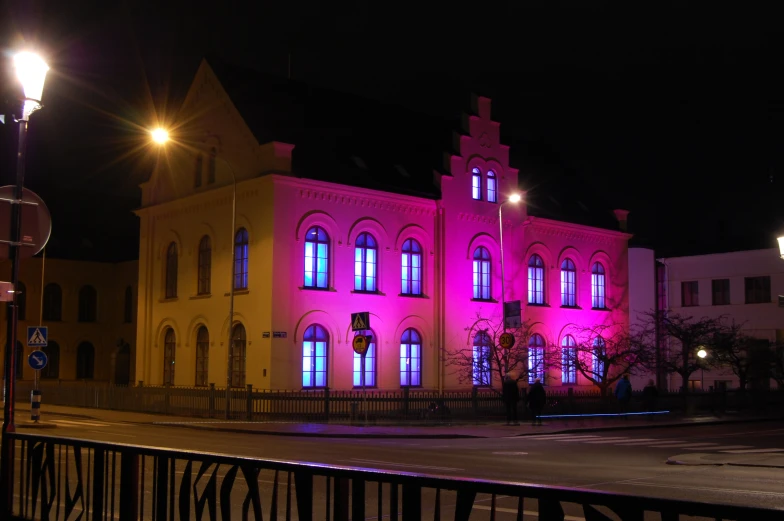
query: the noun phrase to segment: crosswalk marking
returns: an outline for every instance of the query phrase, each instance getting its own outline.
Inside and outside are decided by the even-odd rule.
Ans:
[[[110,423],[101,422],[81,421],[75,421],[69,420],[57,419],[50,422],[67,427],[73,426],[76,427],[107,427],[115,424]]]
[[[736,454],[757,453],[773,453],[784,452],[784,449],[778,448],[773,448],[769,449],[760,449],[738,450],[724,450],[720,452]]]
[[[705,450],[717,451],[732,450],[750,448],[750,446],[742,445],[728,445],[726,446],[713,446],[708,448],[704,447],[693,448],[683,447],[687,450],[694,450],[696,451]]]
[[[612,444],[621,442],[625,440],[629,440],[629,438],[627,437],[622,437],[618,438],[607,438],[599,440],[594,440],[586,442],[588,444]]]
[[[751,446],[745,445],[723,445],[717,442],[701,442],[697,440],[683,440],[644,438],[636,438],[625,436],[611,436],[568,434],[543,434],[532,436],[518,436],[510,438],[524,443],[528,441],[552,441],[566,443],[572,443],[588,445],[612,445],[620,447],[639,447],[665,449],[682,449],[690,451],[743,453],[777,453],[784,452],[784,449],[755,449]]]
[[[718,446],[718,443],[684,443],[682,444],[668,445],[668,448],[708,448],[714,446]]]

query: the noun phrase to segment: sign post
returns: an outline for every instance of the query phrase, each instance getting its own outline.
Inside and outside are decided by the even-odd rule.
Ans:
[[[368,414],[366,396],[366,392],[365,377],[366,373],[365,368],[366,354],[372,337],[360,333],[359,335],[355,336],[352,342],[352,347],[355,352],[361,356],[361,382],[363,393],[363,405],[365,420],[365,424],[367,427],[368,419]]]
[[[28,357],[28,363],[31,368],[35,370],[35,384],[34,388],[31,392],[31,420],[37,423],[40,419],[41,392],[38,387],[38,379],[40,370],[44,368],[47,364],[48,359],[46,354],[42,351],[38,350],[33,350]]]

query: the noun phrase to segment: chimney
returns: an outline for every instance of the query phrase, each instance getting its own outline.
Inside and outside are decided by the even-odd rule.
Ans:
[[[624,232],[628,232],[627,219],[629,212],[628,210],[621,209],[617,209],[613,211],[615,216],[618,221],[620,230]]]

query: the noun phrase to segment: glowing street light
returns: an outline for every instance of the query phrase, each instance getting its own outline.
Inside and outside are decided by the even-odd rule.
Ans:
[[[708,356],[708,352],[703,348],[702,348],[698,350],[697,355],[701,360],[703,360]],[[704,392],[704,368],[701,363],[700,365],[701,371],[701,391]]]
[[[499,238],[501,267],[501,300],[502,314],[503,332],[506,332],[505,300],[505,268],[504,259],[503,236],[503,225],[502,212],[503,208],[507,203],[511,203],[515,204],[521,201],[522,197],[519,193],[511,194],[508,199],[499,205]]]
[[[697,352],[697,356],[702,359],[706,358],[708,353],[707,352],[705,349],[701,349]]]
[[[150,132],[153,141],[161,145],[166,143],[169,139],[169,132],[162,128],[156,128]]]

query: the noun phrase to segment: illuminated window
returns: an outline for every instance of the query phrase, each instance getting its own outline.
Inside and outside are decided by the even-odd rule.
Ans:
[[[592,300],[592,307],[598,309],[605,309],[605,269],[601,263],[595,262],[592,268],[591,286]]]
[[[204,235],[199,242],[198,257],[198,282],[197,291],[199,295],[206,295],[210,293],[211,289],[211,240],[209,236]]]
[[[196,341],[196,353],[195,376],[195,386],[208,386],[208,373],[209,351],[209,333],[206,327],[202,325],[198,329]]]
[[[495,173],[492,170],[487,172],[487,201],[493,203],[497,203],[497,178]]]
[[[480,246],[475,250],[473,258],[473,298],[479,300],[490,300],[491,296],[491,289],[490,285],[491,275],[491,258],[488,249]]]
[[[401,293],[408,295],[422,295],[421,283],[422,275],[422,259],[420,243],[413,239],[408,239],[403,243],[401,260],[402,278],[402,286]]]
[[[377,291],[376,280],[377,256],[377,244],[373,236],[366,232],[362,232],[357,238],[355,245],[355,291],[373,292]]]
[[[604,381],[604,371],[606,356],[606,347],[605,342],[601,336],[599,336],[594,339],[593,344],[592,371],[596,380],[600,381]]]
[[[481,200],[482,184],[481,171],[477,168],[473,168],[472,173],[472,198],[475,200]]]
[[[232,330],[232,340],[230,348],[229,357],[231,376],[231,386],[235,388],[244,388],[246,384],[246,330],[242,324],[236,324]]]
[[[249,253],[249,236],[246,228],[240,228],[235,235],[234,246],[234,289],[244,290],[248,288],[248,275]]]
[[[421,386],[421,372],[422,350],[421,339],[419,334],[416,330],[408,328],[404,331],[401,337],[400,344],[400,376],[401,386],[406,387],[410,387]]]
[[[529,383],[534,383],[537,378],[540,379],[543,386],[545,382],[545,372],[544,355],[545,345],[544,338],[539,334],[534,334],[529,338],[528,349],[528,373]]]
[[[562,383],[571,384],[576,383],[576,363],[577,351],[574,339],[571,335],[566,335],[562,341]]]
[[[176,338],[173,328],[167,328],[164,339],[163,362],[163,385],[174,385],[175,369]]]
[[[304,287],[309,288],[328,289],[328,283],[329,236],[323,228],[316,226],[309,229],[306,234],[305,241],[304,270]]]
[[[178,260],[177,246],[175,242],[171,242],[168,247],[166,255],[165,287],[165,298],[177,298],[177,292]]]
[[[539,255],[533,254],[529,260],[528,267],[528,303],[541,305],[545,303],[544,294],[544,264],[542,259]]]
[[[312,325],[305,330],[303,337],[303,347],[302,384],[304,388],[326,387],[327,383],[328,344],[329,338],[325,329],[319,325]]]
[[[365,354],[365,366],[364,383],[366,387],[376,387],[376,368],[375,335],[370,331],[371,341]],[[353,354],[353,387],[362,387],[362,355],[355,352]],[[354,336],[360,333],[356,332]]]
[[[576,270],[575,265],[572,260],[567,258],[561,263],[561,288],[562,306],[572,307],[576,306]]]
[[[492,347],[490,336],[486,332],[482,331],[475,335],[473,343],[473,386],[491,386],[491,369]]]

